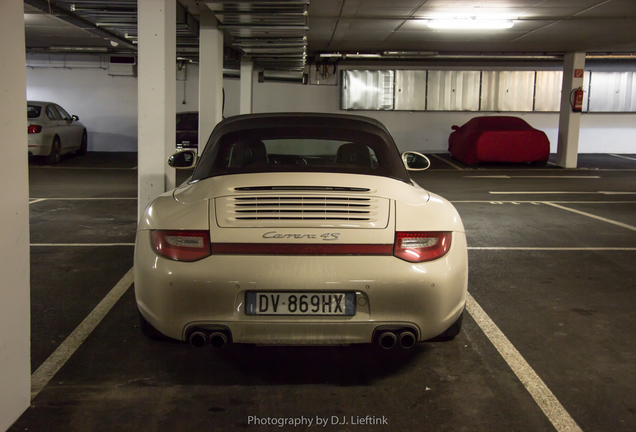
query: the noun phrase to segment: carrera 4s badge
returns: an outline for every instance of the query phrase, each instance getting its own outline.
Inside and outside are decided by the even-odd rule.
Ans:
[[[340,233],[332,233],[328,232],[320,234],[291,233],[284,234],[282,233],[278,233],[275,231],[270,231],[262,235],[262,238],[269,239],[293,239],[297,240],[304,239],[321,239],[324,241],[332,241],[339,240],[340,236]]]

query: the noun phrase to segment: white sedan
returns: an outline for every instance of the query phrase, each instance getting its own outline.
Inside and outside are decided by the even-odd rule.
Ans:
[[[27,101],[28,137],[28,150],[30,156],[44,156],[47,164],[56,164],[60,162],[60,155],[74,151],[78,154],[85,154],[87,150],[87,130],[76,115],[70,115],[60,106],[51,102]]]
[[[221,347],[227,343],[286,345],[343,345],[374,342],[387,349],[400,346],[404,349],[431,338],[451,339],[459,333],[467,295],[468,264],[465,231],[457,210],[445,199],[427,191],[411,180],[407,171],[427,169],[429,161],[420,153],[408,152],[401,155],[387,129],[375,120],[356,115],[308,114],[254,114],[228,118],[216,126],[200,158],[190,149],[173,155],[168,163],[177,168],[195,168],[192,177],[178,188],[154,199],[138,223],[135,254],[135,294],[145,335],[187,340],[193,345]]]

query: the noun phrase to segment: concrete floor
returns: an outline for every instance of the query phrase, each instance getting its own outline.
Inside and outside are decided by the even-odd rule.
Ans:
[[[254,430],[405,431],[553,431],[568,423],[568,414],[583,431],[632,431],[636,429],[636,318],[632,313],[636,298],[636,155],[580,155],[577,170],[562,170],[550,165],[543,169],[517,165],[466,167],[442,154],[434,156],[431,170],[413,175],[422,186],[451,200],[462,215],[468,236],[470,268],[469,289],[474,305],[480,306],[536,375],[518,377],[510,366],[510,352],[496,348],[501,340],[482,328],[483,315],[466,314],[461,334],[452,342],[423,343],[410,350],[383,351],[375,346],[330,347],[324,348],[228,346],[222,350],[195,349],[184,343],[148,340],[140,332],[132,287],[128,289],[101,322],[32,402],[31,408],[14,424],[10,431],[205,431]],[[136,211],[136,161],[134,155],[88,153],[85,157],[65,157],[59,166],[49,167],[34,161],[30,166],[32,370],[37,370],[132,267]],[[252,417],[313,421],[297,427],[256,426]],[[555,397],[543,410],[527,389],[537,387],[539,379]],[[372,416],[377,424],[365,425],[357,419]],[[328,427],[316,426],[316,418],[327,419]]]

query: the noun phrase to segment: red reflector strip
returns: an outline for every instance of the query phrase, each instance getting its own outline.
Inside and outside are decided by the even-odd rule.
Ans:
[[[389,255],[393,255],[393,245],[371,244],[277,244],[255,243],[212,243],[212,253],[216,254],[239,255],[243,254],[256,255]]]

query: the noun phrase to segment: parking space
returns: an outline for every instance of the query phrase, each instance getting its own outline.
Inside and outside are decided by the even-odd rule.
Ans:
[[[81,431],[304,430],[314,430],[318,419],[327,419],[326,430],[359,431],[552,431],[556,430],[631,431],[636,427],[635,397],[636,319],[631,311],[636,301],[636,234],[634,173],[636,160],[606,155],[593,155],[584,169],[568,170],[515,166],[502,169],[453,167],[446,155],[436,155],[431,170],[412,176],[423,186],[453,202],[463,218],[468,238],[470,271],[469,288],[474,308],[481,307],[486,317],[466,314],[461,334],[454,341],[422,343],[410,350],[384,351],[375,346],[330,347],[322,348],[228,346],[222,350],[196,350],[185,343],[149,340],[141,334],[131,286],[87,338],[33,400],[31,406],[10,431],[39,430]],[[86,169],[79,158],[64,160],[58,168],[31,166],[31,244],[32,368],[35,372],[132,267],[136,204],[136,171],[129,155],[98,158],[101,169]],[[307,419],[303,426],[255,425],[257,419]],[[503,349],[485,327],[498,328],[512,348]]]

